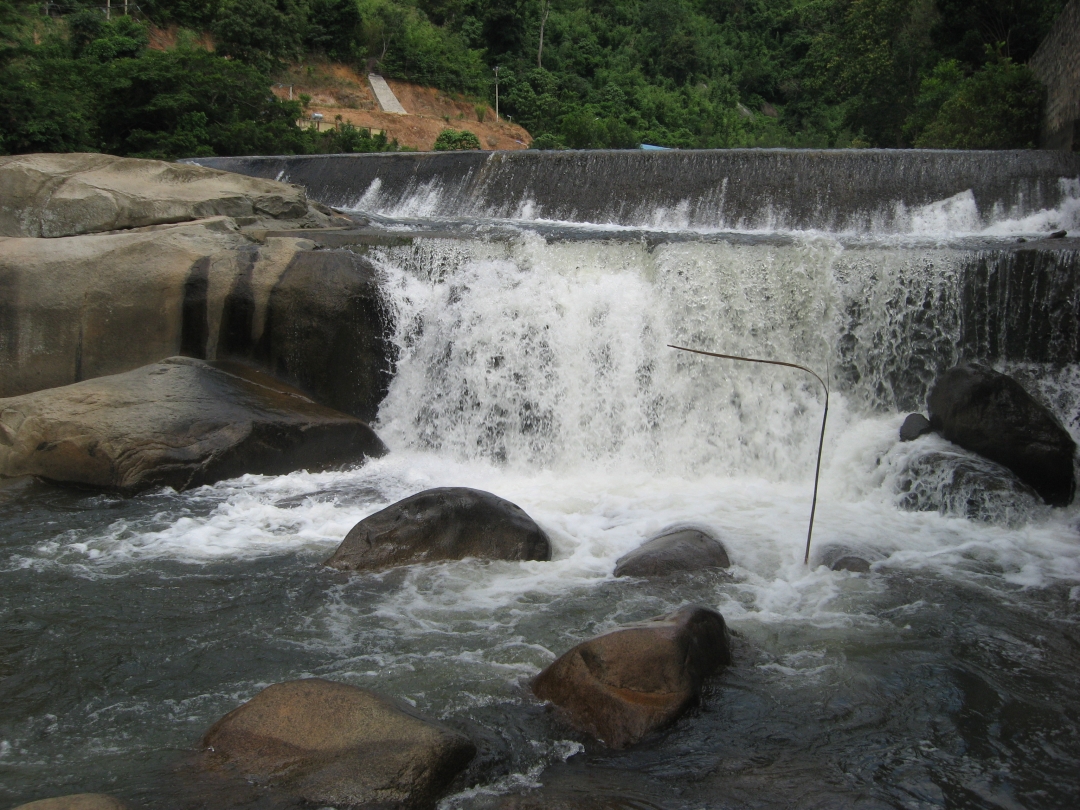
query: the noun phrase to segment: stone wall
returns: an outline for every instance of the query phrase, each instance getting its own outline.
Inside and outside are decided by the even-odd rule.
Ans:
[[[1080,149],[1080,0],[1070,0],[1056,20],[1053,27],[1030,61],[1030,67],[1048,88],[1047,104],[1043,122],[1040,144],[1042,148],[1072,151]]]

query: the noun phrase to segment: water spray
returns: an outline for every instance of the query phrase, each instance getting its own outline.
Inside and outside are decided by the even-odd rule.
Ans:
[[[819,375],[810,368],[797,364],[781,361],[737,356],[694,349],[668,344],[668,348],[706,356],[747,362],[782,366],[802,370],[812,375],[822,384],[825,394],[825,404],[820,433],[815,472],[812,502],[804,559],[804,565],[808,565],[811,541],[816,508],[821,460],[829,403],[829,386]]]

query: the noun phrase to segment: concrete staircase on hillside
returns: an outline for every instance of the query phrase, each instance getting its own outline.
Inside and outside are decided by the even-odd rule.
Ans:
[[[369,82],[382,110],[387,112],[399,114],[408,114],[383,77],[369,72],[368,77]]]

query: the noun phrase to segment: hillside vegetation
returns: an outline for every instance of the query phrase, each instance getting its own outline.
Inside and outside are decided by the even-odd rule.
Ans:
[[[1035,146],[1043,89],[1025,65],[1065,0],[495,0],[144,0],[125,18],[116,4],[108,21],[100,8],[73,0],[0,0],[0,152],[93,150],[160,157],[191,155],[378,150],[393,146],[347,123],[316,132],[297,126],[304,100],[277,99],[269,89],[285,68],[328,59],[495,105],[497,66],[499,111],[530,131],[538,148],[627,148],[643,143],[686,148],[747,146],[1021,148]],[[162,51],[147,47],[149,26],[180,26],[175,46]]]

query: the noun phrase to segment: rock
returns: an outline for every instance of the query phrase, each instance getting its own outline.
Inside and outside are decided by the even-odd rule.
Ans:
[[[402,808],[432,808],[456,775],[465,768],[477,751],[468,737],[426,717],[403,702],[365,689],[321,679],[305,679],[272,685],[216,722],[203,738],[206,768],[231,772],[244,779],[255,780],[297,796],[307,802]]]
[[[977,364],[969,364],[952,368],[936,380],[928,398],[931,425],[949,441],[1007,467],[1040,495],[1045,502],[1053,506],[1066,506],[1072,501],[1075,488],[1073,460],[1076,447],[1070,435],[1051,412],[1027,393],[1019,383],[1009,377]]]
[[[320,205],[311,205],[301,187],[191,165],[89,153],[67,154],[35,154],[0,157],[0,236],[29,237],[60,237],[197,220],[215,216],[238,218],[240,224],[281,227],[288,226],[321,227],[351,222]]]
[[[309,393],[317,401],[365,420],[374,419],[391,376],[388,314],[381,304],[374,266],[357,253],[344,249],[316,251],[314,241],[296,237],[272,237],[259,244],[238,231],[231,219],[220,218],[153,230],[47,239],[0,238],[0,397],[14,396],[126,371],[179,354],[210,360],[231,359],[251,364]]]
[[[913,441],[918,438],[926,434],[930,433],[933,429],[929,420],[921,414],[913,413],[907,416],[900,429],[899,435],[900,441],[905,442]]]
[[[613,748],[624,748],[637,742],[650,733],[672,723],[697,701],[704,678],[731,661],[729,634],[722,616],[713,610],[691,605],[672,614],[621,628],[578,645],[552,663],[532,681],[532,689],[536,697],[554,704],[562,716],[574,727],[593,736]]]
[[[365,422],[315,403],[298,391],[266,375],[231,362],[208,363],[191,358],[175,357],[136,370],[0,401],[0,476],[34,475],[50,481],[132,493],[161,485],[184,489],[247,473],[280,474],[303,468],[320,468],[384,454],[386,448]]]
[[[1038,494],[1007,468],[983,458],[962,453],[933,450],[910,457],[897,476],[897,488],[901,495],[898,506],[913,511],[936,511],[942,514],[1004,525],[1018,525],[1025,522],[1041,509],[1045,509]]]
[[[649,540],[617,561],[614,576],[655,577],[685,571],[694,571],[710,568],[730,568],[730,561],[724,545],[698,529],[681,529],[663,533]]]
[[[423,491],[397,502],[357,523],[325,564],[338,569],[352,571],[376,571],[402,565],[469,558],[500,560],[549,560],[551,555],[550,541],[544,531],[517,505],[484,491],[466,488],[436,488]]]
[[[844,556],[835,561],[831,566],[831,570],[836,571],[848,571],[858,573],[870,573],[870,563],[866,560],[860,557],[854,556]]]
[[[12,810],[128,810],[128,805],[108,795],[86,793],[88,794],[75,794],[39,800],[24,804],[17,807]]]

